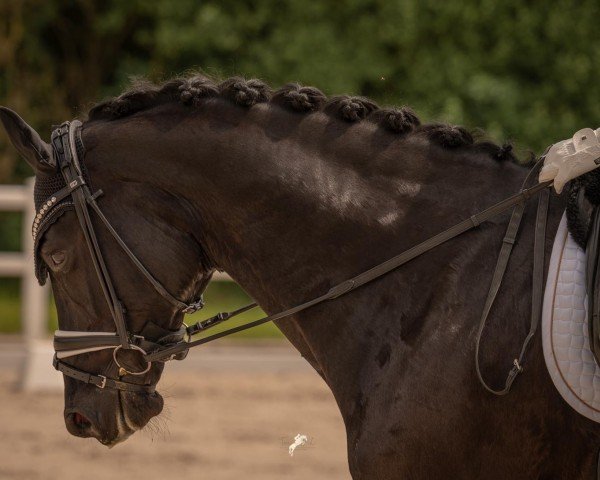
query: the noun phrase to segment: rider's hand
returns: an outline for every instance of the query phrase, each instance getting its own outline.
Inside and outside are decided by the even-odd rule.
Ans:
[[[594,130],[587,128],[576,132],[572,139],[564,140],[551,146],[546,155],[543,167],[540,172],[539,179],[540,182],[553,181],[553,185],[557,193],[561,193],[564,186],[567,182],[600,166],[600,129]]]

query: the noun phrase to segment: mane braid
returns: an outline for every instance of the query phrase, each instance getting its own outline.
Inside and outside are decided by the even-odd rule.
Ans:
[[[424,135],[433,143],[446,148],[457,148],[462,146],[473,145],[474,141],[473,136],[464,127],[434,123],[436,124],[422,125],[416,133]]]
[[[327,99],[325,95],[319,89],[312,87],[308,87],[302,86],[296,83],[290,83],[281,88],[274,93],[271,99],[271,103],[281,106],[297,112],[312,112],[321,110]]]
[[[367,118],[367,120],[380,125],[384,128],[394,133],[403,134],[411,132],[420,125],[420,121],[414,112],[409,107],[403,107],[399,108],[386,108],[373,111]]]
[[[510,143],[500,146],[488,141],[476,141],[471,133],[462,127],[437,123],[422,125],[416,114],[408,107],[381,108],[372,100],[358,96],[335,96],[329,99],[318,88],[290,83],[273,92],[267,84],[257,79],[245,79],[238,76],[229,78],[221,82],[202,74],[193,74],[183,77],[175,77],[161,84],[156,84],[146,80],[134,80],[130,88],[119,96],[104,101],[96,105],[89,111],[88,121],[104,120],[108,121],[121,118],[168,103],[179,103],[189,108],[196,108],[207,98],[221,98],[246,109],[260,103],[268,103],[296,114],[309,114],[315,112],[321,112],[341,121],[353,123],[363,121],[374,123],[391,134],[402,135],[420,135],[425,137],[433,144],[446,149],[469,148],[473,151],[485,154],[499,161],[510,160],[515,161]]]
[[[324,112],[343,120],[350,122],[355,122],[364,119],[372,112],[380,108],[375,102],[363,97],[353,96],[337,96],[330,99],[324,106]]]
[[[269,87],[263,82],[256,79],[246,80],[241,77],[233,77],[222,82],[219,86],[219,90],[222,95],[237,104],[244,107],[250,107],[258,103],[266,102],[270,99],[271,91]]]

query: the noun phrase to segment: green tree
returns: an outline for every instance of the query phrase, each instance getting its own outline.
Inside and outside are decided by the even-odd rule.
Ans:
[[[83,114],[91,102],[120,91],[132,74],[159,79],[197,68],[216,75],[240,74],[264,78],[276,86],[291,81],[315,85],[327,92],[369,95],[383,104],[410,104],[424,120],[439,120],[485,129],[497,140],[512,139],[521,146],[537,151],[585,126],[597,126],[600,64],[597,21],[600,16],[600,3],[596,0],[565,1],[475,0],[441,2],[432,0],[332,0],[328,1],[224,0],[162,0],[146,1],[90,0],[0,0],[0,103],[16,107],[42,131],[62,119]],[[0,142],[0,181],[15,181],[26,173],[3,138]]]

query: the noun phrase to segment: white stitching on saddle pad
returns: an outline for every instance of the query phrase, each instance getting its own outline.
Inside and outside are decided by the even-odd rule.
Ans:
[[[586,278],[585,272],[586,264],[586,253],[576,243],[569,233],[567,227],[566,216],[563,215],[555,239],[551,257],[544,299],[542,322],[543,350],[547,368],[556,387],[567,403],[579,413],[592,420],[600,423],[600,368],[596,363],[590,348],[588,336]]]

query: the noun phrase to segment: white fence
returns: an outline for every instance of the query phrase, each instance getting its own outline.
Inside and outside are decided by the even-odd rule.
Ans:
[[[35,277],[33,262],[33,248],[31,232],[31,227],[35,214],[33,202],[33,190],[34,178],[29,178],[24,185],[0,185],[0,210],[22,212],[23,216],[22,229],[22,252],[0,252],[0,277],[21,277],[21,327],[27,353],[21,381],[22,388],[29,390],[52,388],[60,385],[60,377],[52,367],[52,349],[48,339],[48,307],[49,291],[47,287],[41,289]]]

